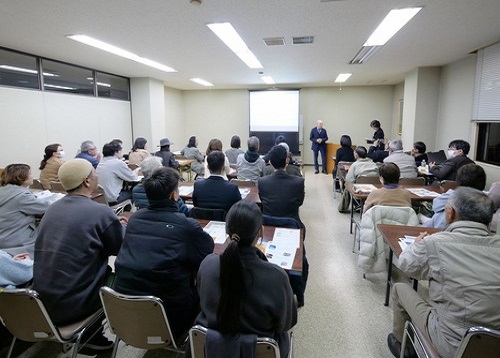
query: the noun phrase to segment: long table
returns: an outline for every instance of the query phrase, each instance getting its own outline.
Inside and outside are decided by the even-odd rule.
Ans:
[[[417,236],[426,231],[429,235],[441,231],[440,229],[417,226],[392,225],[384,224],[378,224],[377,227],[382,235],[385,242],[389,245],[390,251],[389,250],[387,279],[386,294],[384,304],[384,306],[388,306],[390,294],[390,289],[392,285],[392,263],[394,253],[398,259],[402,251],[398,240],[406,235],[411,236]],[[419,280],[413,279],[413,288],[417,290]]]
[[[362,217],[364,203],[370,193],[356,192],[354,186],[356,183],[346,182],[346,188],[351,195],[351,208],[350,233],[352,234],[353,223],[355,225],[354,214],[354,206],[357,202],[360,206],[360,221]],[[398,187],[402,189],[421,189],[429,191],[438,194],[442,194],[441,187],[433,186],[411,185],[399,185]],[[412,204],[423,201],[432,201],[436,196],[419,196],[409,191]],[[378,189],[382,188],[382,184],[372,184]],[[367,185],[365,184],[359,184],[362,185]]]
[[[257,205],[262,206],[262,204],[259,195],[258,188],[255,184],[243,181],[234,182],[238,187],[240,189],[248,189],[249,191],[244,200],[249,200],[256,203]],[[181,198],[185,201],[192,201],[193,190],[191,190],[189,194],[180,194]],[[181,182],[178,187],[183,187],[194,188],[194,183],[190,182]]]
[[[303,229],[300,229],[300,247],[296,251],[292,267],[292,269],[287,272],[297,275],[302,275],[303,255]],[[273,240],[274,233],[277,227],[271,226],[263,226],[263,233],[262,242],[257,242],[263,244]],[[214,253],[221,254],[226,248],[229,244],[229,239],[223,244],[215,244]],[[198,221],[203,228],[211,221],[198,219]]]

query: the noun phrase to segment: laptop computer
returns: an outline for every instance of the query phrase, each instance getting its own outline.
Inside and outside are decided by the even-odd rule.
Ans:
[[[440,164],[446,161],[447,159],[444,150],[439,150],[441,151],[431,152],[427,152],[428,159],[429,163],[434,162],[437,164]]]

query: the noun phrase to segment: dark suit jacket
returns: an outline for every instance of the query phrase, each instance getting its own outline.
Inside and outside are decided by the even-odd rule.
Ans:
[[[272,175],[260,178],[258,182],[259,194],[263,207],[263,213],[267,215],[282,217],[292,217],[301,223],[299,216],[299,208],[303,203],[305,194],[304,183],[304,179],[300,177],[289,175],[283,170],[278,170]]]
[[[317,127],[315,127],[311,130],[310,135],[310,140],[312,141],[312,145],[311,149],[313,150],[317,150],[320,146],[325,146],[328,139],[327,131],[323,128],[319,134],[318,131]],[[322,142],[321,143],[317,143],[316,139],[321,138],[322,138]]]
[[[199,180],[194,183],[193,199],[193,203],[195,207],[215,209],[224,209],[227,213],[232,205],[242,199],[237,185],[229,182],[218,176],[211,176],[208,178],[203,180]]]

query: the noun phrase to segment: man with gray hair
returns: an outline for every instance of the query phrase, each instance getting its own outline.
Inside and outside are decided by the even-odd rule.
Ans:
[[[87,140],[81,143],[80,152],[74,157],[84,159],[90,162],[94,168],[95,169],[96,169],[98,165],[101,158],[101,154],[94,142],[90,140]]]
[[[238,179],[245,180],[253,181],[255,182],[262,176],[263,170],[266,165],[264,160],[260,156],[258,152],[260,146],[260,142],[257,136],[253,136],[248,139],[248,150],[244,153],[240,154],[237,159]]]
[[[414,158],[408,154],[403,152],[403,145],[401,140],[396,139],[389,142],[389,156],[382,161],[385,163],[390,162],[394,163],[398,166],[400,170],[400,174],[401,178],[417,178],[417,169]]]
[[[451,196],[446,207],[445,214],[448,225],[445,230],[429,236],[424,232],[399,256],[399,268],[410,277],[429,281],[429,301],[425,300],[406,283],[396,283],[393,287],[393,332],[388,337],[388,346],[392,354],[399,358],[405,321],[409,320],[431,340],[441,357],[448,358],[453,357],[461,340],[468,328],[475,326],[483,326],[495,329],[500,329],[500,236],[490,236],[488,225],[491,221],[494,210],[494,205],[490,198],[479,190],[467,187],[459,187]],[[411,352],[405,352],[405,356],[411,356]]]

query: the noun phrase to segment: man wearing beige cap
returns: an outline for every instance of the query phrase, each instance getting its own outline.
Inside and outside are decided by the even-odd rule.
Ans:
[[[119,219],[108,206],[92,201],[90,197],[98,186],[98,175],[89,161],[82,159],[74,159],[64,163],[59,169],[58,176],[67,194],[47,210],[41,222],[35,248],[33,288],[39,293],[50,316],[57,325],[71,324],[88,316],[100,308],[99,290],[105,283],[111,270],[108,266],[108,257],[118,253],[123,239],[123,228]],[[96,335],[86,346],[91,349],[99,350],[112,348],[112,343],[101,335]]]

